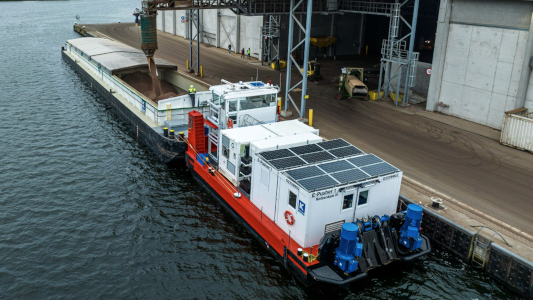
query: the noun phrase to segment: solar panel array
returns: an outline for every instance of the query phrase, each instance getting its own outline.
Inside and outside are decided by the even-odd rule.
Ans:
[[[372,154],[365,154],[364,152],[342,139],[336,139],[328,141],[314,144],[264,152],[259,154],[277,170],[286,170],[287,176],[296,182],[309,192],[329,188],[340,185],[359,182],[375,177],[397,172],[399,172],[399,170],[381,159]]]

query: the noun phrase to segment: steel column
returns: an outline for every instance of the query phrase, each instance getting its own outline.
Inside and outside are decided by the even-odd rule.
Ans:
[[[303,68],[304,68],[302,76],[303,76],[302,90],[301,105],[300,117],[303,118],[305,117],[305,109],[307,90],[307,86],[308,78],[307,80],[308,64],[309,55],[310,41],[311,26],[312,16],[312,6],[313,2],[312,0],[308,0],[306,20],[304,55]]]
[[[301,118],[305,118],[305,104],[307,92],[307,78],[311,28],[312,8],[313,0],[307,0],[307,11],[305,28],[296,18],[295,12],[303,2],[303,0],[301,0],[294,6],[294,0],[290,0],[289,31],[288,51],[287,60],[287,75],[285,97],[285,111],[288,111],[288,101],[291,101]],[[291,96],[289,92],[301,84],[302,84],[301,110],[298,108]],[[292,53],[304,43],[303,73],[297,62],[292,56]],[[291,69],[293,62],[303,78],[300,82],[291,87]],[[304,40],[300,40],[294,48],[293,45],[293,36],[294,24],[296,21],[300,30],[300,35],[303,30],[305,34]]]
[[[286,79],[285,102],[285,111],[288,111],[289,107],[289,90],[291,86],[291,74],[292,60],[291,58],[293,43],[294,18],[293,13],[294,8],[295,0],[290,0],[290,10],[289,19],[288,40],[288,44],[287,48],[288,48],[286,72]]]
[[[407,105],[409,97],[409,86],[411,85],[409,80],[411,76],[410,72],[415,71],[416,73],[416,69],[412,70],[411,65],[416,62],[413,58],[414,42],[415,44],[416,32],[417,22],[419,6],[419,0],[414,0],[414,6],[411,27],[410,42],[409,47],[408,58],[410,63],[407,66],[405,84],[404,93],[403,106]]]
[[[194,72],[194,68],[196,65],[196,74],[200,74],[200,51],[199,47],[200,43],[200,16],[199,9],[195,10],[189,10],[189,56],[190,68],[187,72]],[[196,49],[194,49],[193,41],[196,40]],[[193,34],[193,27],[196,27],[196,32],[197,33]],[[193,53],[194,53],[197,60],[193,61]]]

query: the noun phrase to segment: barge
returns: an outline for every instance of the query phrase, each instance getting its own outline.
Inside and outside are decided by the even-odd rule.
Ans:
[[[143,52],[115,41],[101,38],[86,37],[68,40],[62,48],[62,58],[110,105],[135,136],[152,150],[163,163],[171,164],[177,162],[182,163],[188,145],[174,137],[180,132],[187,132],[187,121],[188,113],[194,110],[206,113],[209,108],[207,101],[212,99],[211,92],[205,84],[178,72],[177,66],[161,59],[156,59],[158,80],[166,93],[161,97],[154,97],[151,93],[152,82],[147,61]],[[193,84],[197,91],[194,103],[190,96],[185,91]]]
[[[306,286],[320,283],[345,286],[368,276],[370,270],[401,261],[410,262],[430,253],[431,247],[428,238],[420,233],[423,208],[415,204],[409,205],[406,211],[396,211],[403,172],[373,154],[367,154],[342,139],[324,141],[319,135],[318,130],[296,120],[279,122],[266,97],[264,102],[261,97],[268,94],[265,84],[257,82],[236,84],[225,82],[226,84],[210,88],[218,95],[207,103],[210,108],[207,114],[196,111],[188,112],[188,136],[181,135],[177,138],[187,143],[186,164],[193,177],[260,241],[263,246]],[[256,108],[248,111],[250,104]],[[254,88],[246,88],[253,84]]]

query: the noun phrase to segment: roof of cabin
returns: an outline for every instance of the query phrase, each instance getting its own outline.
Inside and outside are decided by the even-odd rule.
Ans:
[[[319,143],[264,152],[258,154],[276,170],[281,171],[307,191],[310,192],[347,184],[352,183],[363,182],[376,177],[401,172],[401,171],[373,154],[367,154],[349,143],[342,139],[336,139]]]

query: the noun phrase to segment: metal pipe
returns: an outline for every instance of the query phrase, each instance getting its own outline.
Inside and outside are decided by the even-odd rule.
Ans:
[[[303,118],[305,117],[305,108],[306,100],[305,96],[307,95],[307,85],[308,79],[307,81],[308,63],[309,58],[310,38],[311,29],[312,13],[312,8],[313,0],[308,0],[307,4],[307,8],[305,38],[304,55],[303,68],[303,72],[302,93],[301,100],[300,117]]]
[[[322,277],[313,272],[313,270],[309,270],[308,272],[312,277],[315,281],[323,282],[334,285],[343,285],[355,282],[356,281],[366,278],[368,275],[368,273],[361,273],[351,278],[340,281],[333,280],[328,278]]]
[[[287,68],[286,80],[285,103],[285,111],[288,111],[289,107],[289,99],[288,94],[289,96],[289,90],[291,83],[291,71],[292,63],[290,57],[291,59],[291,52],[293,41],[293,33],[294,23],[293,19],[294,17],[293,12],[294,4],[295,0],[290,0],[290,7],[289,24],[288,43],[287,50],[288,48],[287,60],[287,64],[286,68]]]

